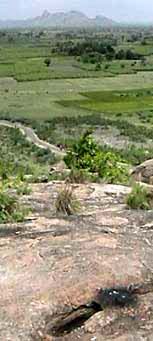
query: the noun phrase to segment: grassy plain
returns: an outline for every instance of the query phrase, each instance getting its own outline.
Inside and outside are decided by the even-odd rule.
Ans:
[[[75,106],[93,111],[103,112],[108,113],[117,113],[123,115],[127,113],[135,112],[135,117],[138,111],[152,110],[153,113],[153,88],[148,89],[133,90],[115,91],[96,91],[81,94],[88,99],[84,99],[72,101],[62,101],[63,105],[69,105]]]
[[[145,56],[145,64],[140,60],[114,60],[110,61],[102,60],[101,66],[101,70],[95,72],[95,64],[89,63],[86,64],[81,62],[78,58],[66,56],[56,55],[52,54],[52,40],[44,41],[35,40],[32,42],[16,42],[8,44],[9,43],[2,43],[0,49],[0,77],[14,77],[18,82],[26,81],[50,79],[80,78],[99,78],[107,76],[113,76],[117,74],[133,74],[138,71],[149,71],[153,70],[153,46],[151,43],[145,46],[139,43],[124,43],[118,45],[117,50],[122,49],[131,49],[137,53],[140,53]],[[46,67],[43,60],[47,57],[51,58],[51,67]]]
[[[0,49],[0,77],[14,77],[18,82],[51,79],[79,78],[98,77],[105,76],[104,70],[99,72],[95,70],[95,64],[85,68],[84,64],[78,61],[74,57],[60,56],[53,56],[51,50],[51,45],[45,46],[26,45],[13,45],[9,46],[5,45]],[[47,67],[44,62],[46,57],[51,58],[51,63],[50,67]]]
[[[131,49],[136,52],[139,53],[140,53],[146,56],[146,55],[150,55],[153,54],[153,46],[151,41],[149,44],[149,42],[145,45],[144,43],[144,45],[139,42],[136,42],[128,43],[127,42],[119,45],[118,44],[118,49]]]
[[[23,82],[18,82],[10,78],[0,78],[0,115],[2,116],[22,117],[36,119],[49,119],[56,116],[73,115],[79,115],[91,112],[97,110],[103,113],[106,112],[117,112],[133,110],[133,117],[137,110],[152,110],[153,104],[152,92],[153,84],[153,72],[140,72],[133,75],[119,75],[115,77],[109,77],[88,79],[84,78],[80,79],[70,79],[50,80]],[[119,96],[115,95],[113,91],[119,91]],[[98,97],[103,94],[102,100]],[[126,97],[126,91],[131,90],[128,92]],[[140,89],[142,89],[142,95],[140,90]],[[125,96],[123,95],[125,91]]]

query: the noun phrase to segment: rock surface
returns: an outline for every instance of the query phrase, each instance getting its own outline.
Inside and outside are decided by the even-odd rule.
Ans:
[[[151,184],[152,186],[153,182],[153,159],[150,159],[137,166],[132,173],[133,178],[137,181],[138,181]]]
[[[32,185],[32,194],[22,197],[22,202],[32,206],[33,212],[29,218],[22,224],[6,225],[0,225],[0,301],[1,305],[0,316],[0,340],[11,341],[72,340],[93,341],[110,340],[122,341],[153,340],[153,335],[153,218],[153,211],[129,211],[125,205],[125,196],[129,193],[130,188],[122,186],[93,184],[87,185],[74,185],[74,191],[80,201],[81,209],[78,215],[70,217],[58,217],[55,213],[54,205],[57,194],[61,186],[61,182],[52,182],[48,184]],[[78,328],[74,325],[70,333],[56,336],[50,332],[54,316],[60,317],[62,313],[67,313],[91,301],[99,288],[104,288],[134,285],[141,285],[147,288],[149,282],[149,290],[145,290],[138,297],[136,305],[123,308],[110,307],[93,315]]]

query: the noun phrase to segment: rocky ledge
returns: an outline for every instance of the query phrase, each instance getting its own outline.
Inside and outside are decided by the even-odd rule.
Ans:
[[[0,225],[0,301],[1,305],[0,314],[0,340],[6,341],[77,340],[89,341],[113,340],[120,341],[153,340],[153,211],[143,211],[127,210],[125,203],[125,196],[130,192],[130,188],[124,186],[91,184],[87,185],[73,185],[75,193],[80,202],[81,210],[77,215],[69,217],[55,215],[55,201],[58,191],[62,185],[59,181],[46,184],[32,185],[32,193],[22,198],[23,202],[28,204],[33,208],[33,212],[23,224]],[[124,299],[128,293],[134,292],[134,300],[126,304],[116,304],[116,300],[104,306],[103,301],[91,311],[91,305],[101,288],[111,295],[117,295],[120,290],[125,290]],[[81,318],[85,310],[86,318]]]

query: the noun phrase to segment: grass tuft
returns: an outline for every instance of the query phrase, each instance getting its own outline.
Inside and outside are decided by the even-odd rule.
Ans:
[[[75,214],[79,209],[79,203],[76,198],[73,192],[73,191],[72,187],[66,184],[64,188],[63,189],[59,191],[56,201],[55,205],[56,209],[56,213],[61,214],[63,214],[69,216]]]
[[[134,185],[130,194],[127,196],[126,201],[128,207],[132,209],[139,209],[148,210],[153,208],[153,195],[143,186],[139,184],[134,184]]]

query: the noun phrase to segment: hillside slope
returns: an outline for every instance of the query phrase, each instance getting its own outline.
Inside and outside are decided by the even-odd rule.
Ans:
[[[14,20],[0,21],[0,28],[27,27],[35,27],[39,26],[44,27],[83,27],[102,26],[111,26],[117,24],[112,20],[103,16],[98,16],[94,18],[90,18],[83,13],[78,11],[62,12],[50,14],[46,9],[41,16],[36,17],[32,19],[20,20]]]

